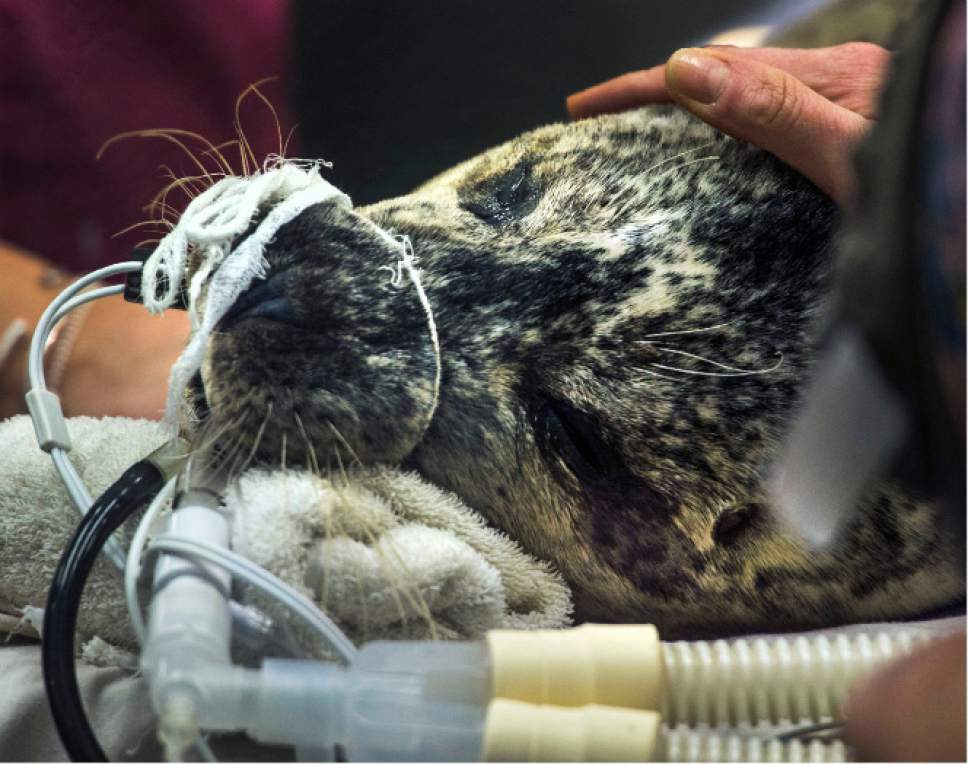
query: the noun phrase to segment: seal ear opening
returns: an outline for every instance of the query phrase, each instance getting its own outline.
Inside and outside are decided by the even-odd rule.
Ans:
[[[721,513],[714,525],[712,532],[712,539],[718,546],[730,546],[738,542],[749,529],[756,524],[763,515],[763,507],[758,504],[752,504],[740,507],[728,509]]]

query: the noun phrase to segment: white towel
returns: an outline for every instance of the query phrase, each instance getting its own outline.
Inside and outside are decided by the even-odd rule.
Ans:
[[[570,623],[571,601],[567,587],[550,566],[527,555],[513,542],[487,526],[456,497],[431,486],[416,475],[371,468],[335,482],[302,471],[249,472],[227,490],[226,503],[232,514],[232,547],[311,596],[358,642],[379,638],[475,638],[492,628],[552,628]],[[46,454],[38,449],[28,416],[0,421],[0,611],[16,616],[27,607],[43,608],[54,567],[79,520]],[[70,455],[93,495],[98,495],[133,462],[154,450],[164,439],[157,423],[141,420],[78,417],[68,421],[74,447]],[[120,573],[104,558],[93,570],[79,616],[79,646],[96,635],[122,648],[134,645],[123,601]]]

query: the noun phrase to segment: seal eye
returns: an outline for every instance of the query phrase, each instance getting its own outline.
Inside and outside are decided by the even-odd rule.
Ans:
[[[525,216],[532,211],[537,204],[539,195],[532,182],[530,164],[521,162],[510,171],[486,180],[461,193],[460,203],[463,208],[484,222],[493,225],[505,224]]]
[[[535,435],[542,450],[555,456],[583,483],[596,484],[605,482],[625,468],[622,461],[611,447],[605,442],[598,427],[591,416],[562,401],[548,399],[540,407],[535,418]]]

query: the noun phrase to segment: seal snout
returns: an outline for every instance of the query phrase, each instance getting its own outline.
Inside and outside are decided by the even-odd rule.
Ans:
[[[215,426],[227,428],[225,436],[238,446],[248,464],[303,463],[307,460],[322,469],[348,463],[399,463],[419,444],[438,400],[440,362],[426,295],[420,286],[412,249],[352,210],[331,204],[314,205],[280,229],[264,249],[265,277],[256,276],[223,315],[212,334],[201,370],[201,386]]]

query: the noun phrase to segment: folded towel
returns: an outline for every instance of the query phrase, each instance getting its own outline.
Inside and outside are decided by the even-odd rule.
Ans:
[[[552,628],[568,625],[571,605],[567,588],[549,566],[525,554],[513,541],[489,528],[455,496],[438,489],[414,475],[384,468],[357,471],[342,481],[332,481],[304,472],[247,472],[227,494],[226,503],[233,516],[232,544],[235,550],[313,596],[358,642],[379,638],[477,638],[492,628]]]
[[[567,587],[550,566],[527,555],[514,542],[489,527],[455,496],[440,490],[413,474],[373,468],[330,479],[302,471],[249,471],[226,490],[226,506],[232,516],[232,548],[315,599],[357,642],[383,638],[475,638],[492,628],[548,628],[568,625],[572,606]],[[0,560],[0,612],[16,616],[28,608],[43,608],[52,572],[79,519],[46,454],[38,449],[28,417],[14,417],[0,423]],[[75,448],[70,455],[93,495],[99,494],[129,465],[150,452],[164,440],[156,423],[143,420],[77,417],[67,422]],[[79,615],[79,645],[96,636],[114,645],[130,648],[134,643],[123,601],[120,573],[103,558],[92,571]],[[0,629],[14,622],[0,617]]]

